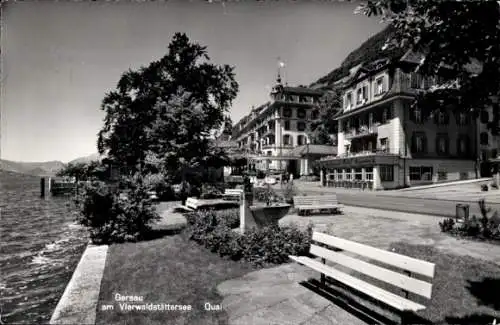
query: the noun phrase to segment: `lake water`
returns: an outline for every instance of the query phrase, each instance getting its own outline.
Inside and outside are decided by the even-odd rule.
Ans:
[[[68,197],[54,197],[40,198],[40,178],[0,171],[0,304],[1,324],[47,324],[75,269],[88,241],[87,231],[75,223],[75,212],[72,208]]]

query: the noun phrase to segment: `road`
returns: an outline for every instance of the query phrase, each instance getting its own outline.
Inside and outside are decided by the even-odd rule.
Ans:
[[[369,193],[358,192],[356,193],[343,193],[337,193],[338,202],[346,205],[380,209],[394,211],[442,216],[448,216],[453,217],[456,213],[456,205],[465,203],[462,201],[455,201],[420,198],[398,197]],[[478,204],[466,203],[470,205],[469,215],[481,216]],[[500,204],[496,203],[491,203],[486,205],[500,212]],[[327,194],[322,190],[309,190],[308,194]]]

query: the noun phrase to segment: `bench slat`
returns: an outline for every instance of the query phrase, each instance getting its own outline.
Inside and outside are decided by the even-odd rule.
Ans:
[[[367,275],[371,277],[385,282],[419,295],[429,299],[431,298],[432,284],[424,281],[409,277],[403,274],[389,270],[349,256],[312,244],[310,249],[310,253],[316,256],[324,258],[328,260],[344,266],[356,271]]]
[[[307,205],[303,206],[304,205],[294,206],[298,209],[301,210],[320,209],[334,209],[339,208],[344,206],[340,204],[329,204],[327,205],[317,205],[311,206]]]
[[[401,269],[426,276],[430,278],[434,278],[435,264],[395,253],[389,252],[384,250],[361,244],[343,239],[322,233],[314,231],[312,239],[315,241],[363,256],[390,265],[397,267]]]
[[[383,302],[388,305],[401,311],[416,311],[425,309],[426,307],[385,290],[347,274],[329,267],[315,260],[302,256],[288,256],[292,259],[299,263],[309,267],[334,279],[354,289],[364,293]]]

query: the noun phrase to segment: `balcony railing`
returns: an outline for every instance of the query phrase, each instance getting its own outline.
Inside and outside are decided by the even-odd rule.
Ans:
[[[377,125],[367,126],[362,126],[356,129],[352,129],[349,131],[345,133],[345,138],[348,139],[356,138],[361,137],[367,136],[374,135],[378,133],[378,128],[379,124],[375,124]]]
[[[366,151],[352,152],[340,154],[336,156],[327,156],[323,158],[319,158],[321,160],[342,159],[355,157],[372,156],[400,156],[399,154],[391,153],[387,150],[376,149],[378,150]]]
[[[264,149],[271,149],[275,147],[277,145],[273,143],[271,144],[263,144],[262,147]]]

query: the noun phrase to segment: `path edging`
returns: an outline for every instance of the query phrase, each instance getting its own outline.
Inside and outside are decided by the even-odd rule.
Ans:
[[[96,316],[96,310],[99,297],[101,281],[103,275],[108,248],[107,245],[95,246],[97,245],[88,244],[71,278],[51,317],[49,324],[95,324]]]

